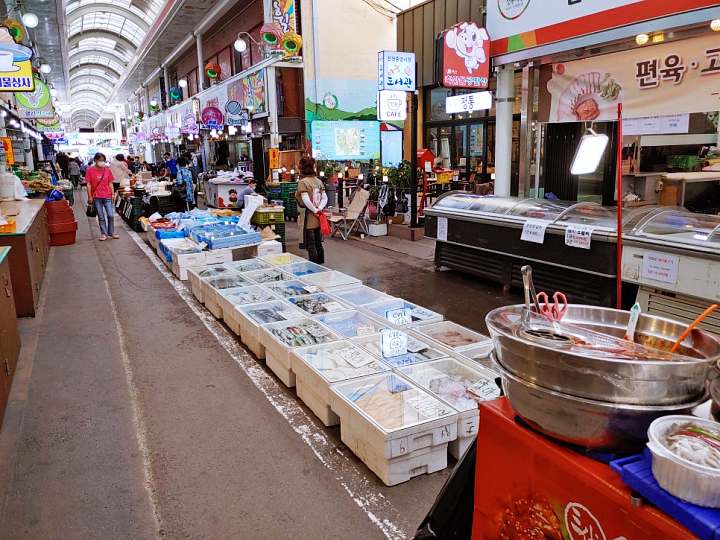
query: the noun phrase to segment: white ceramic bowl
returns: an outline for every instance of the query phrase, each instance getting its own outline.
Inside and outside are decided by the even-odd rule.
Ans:
[[[693,416],[671,415],[656,419],[650,426],[648,433],[648,447],[652,454],[652,472],[659,485],[673,495],[683,500],[703,507],[720,508],[720,469],[700,465],[678,456],[667,448],[661,441],[666,431],[677,423],[691,422],[699,426],[720,430],[720,423]]]

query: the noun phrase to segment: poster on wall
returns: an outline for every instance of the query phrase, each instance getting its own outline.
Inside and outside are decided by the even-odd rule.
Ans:
[[[229,126],[245,126],[249,124],[250,120],[250,114],[248,110],[243,108],[240,102],[233,100],[228,100],[225,106],[225,124]]]
[[[312,126],[312,146],[313,156],[317,159],[326,159],[342,161],[380,159],[380,123],[375,121],[313,121]]]
[[[261,71],[239,80],[232,83],[227,86],[227,100],[239,102],[242,109],[247,109],[252,117],[257,118],[267,114],[266,96],[265,87],[265,69]]]
[[[437,81],[439,85],[448,88],[487,89],[489,84],[490,56],[490,38],[485,28],[478,27],[474,22],[462,22],[444,31],[440,37],[440,52],[438,56],[439,64],[437,68]]]
[[[19,92],[32,92],[34,88],[35,79],[32,72],[32,49],[16,42],[11,35],[9,29],[5,26],[0,26],[0,91]]]
[[[544,121],[563,122],[616,120],[618,103],[623,103],[623,114],[627,117],[646,117],[684,113],[716,111],[720,109],[720,44],[716,34],[686,40],[649,46],[572,62],[553,64],[552,75],[546,89],[550,96],[549,117]]]
[[[492,39],[491,48],[492,56],[515,52],[644,21],[707,7],[718,6],[716,0],[686,0],[678,1],[640,0],[495,0],[487,2],[487,29]]]

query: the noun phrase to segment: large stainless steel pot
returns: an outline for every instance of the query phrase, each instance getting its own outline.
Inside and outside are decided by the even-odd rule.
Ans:
[[[695,329],[682,345],[704,358],[689,358],[678,361],[634,359],[629,360],[583,354],[570,350],[560,342],[555,342],[532,335],[520,324],[524,305],[499,308],[489,313],[486,318],[487,327],[494,341],[495,354],[504,367],[516,376],[542,387],[579,397],[608,402],[642,405],[657,405],[683,403],[693,400],[704,393],[706,379],[712,363],[720,358],[720,340],[705,332]],[[562,322],[620,338],[625,334],[629,312],[591,306],[570,306]],[[687,328],[685,324],[659,317],[645,314],[640,317],[637,327],[637,334],[673,341]]]
[[[516,413],[532,427],[550,437],[586,448],[611,451],[634,451],[640,449],[647,440],[647,430],[652,421],[662,416],[673,414],[690,414],[693,408],[707,400],[706,393],[689,403],[657,406],[645,406],[609,403],[579,398],[544,388],[518,378],[500,364],[499,368],[503,377],[503,389]]]

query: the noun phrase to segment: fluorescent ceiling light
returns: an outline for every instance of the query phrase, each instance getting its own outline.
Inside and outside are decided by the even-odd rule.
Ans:
[[[571,167],[571,174],[576,175],[591,174],[596,171],[603,156],[609,141],[609,137],[604,134],[599,134],[588,128],[588,132],[582,137]]]

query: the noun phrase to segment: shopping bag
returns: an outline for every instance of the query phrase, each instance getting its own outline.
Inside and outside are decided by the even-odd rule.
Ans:
[[[319,221],[320,225],[320,229],[323,236],[330,236],[332,231],[331,225],[326,215],[322,212],[318,212],[317,217]]]
[[[86,208],[86,216],[90,218],[92,218],[97,217],[97,210],[95,206],[92,202],[88,202]]]

